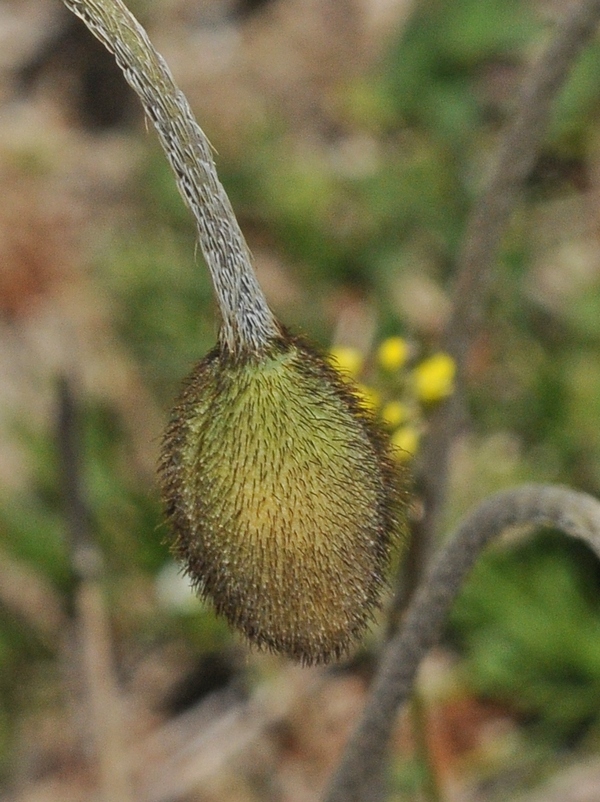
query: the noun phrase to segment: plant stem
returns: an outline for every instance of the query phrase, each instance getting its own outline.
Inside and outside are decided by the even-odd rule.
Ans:
[[[403,629],[389,643],[385,650],[362,718],[348,745],[343,759],[325,796],[325,802],[370,802],[372,788],[381,776],[387,755],[387,746],[399,707],[410,698],[418,668],[423,657],[438,640],[447,616],[467,576],[484,547],[509,527],[554,527],[576,538],[584,540],[600,558],[600,502],[588,495],[557,486],[524,485],[492,495],[465,517],[431,565],[407,612]]]
[[[457,393],[444,404],[433,418],[429,436],[425,445],[422,462],[425,503],[425,517],[420,527],[420,535],[434,540],[446,494],[449,451],[465,419],[464,400],[462,391],[469,350],[476,340],[488,309],[488,301],[502,239],[511,215],[519,199],[523,185],[535,164],[547,127],[555,97],[564,83],[573,64],[596,30],[600,17],[600,0],[581,0],[569,4],[566,13],[557,23],[555,32],[540,56],[527,73],[517,101],[514,115],[501,139],[500,147],[485,188],[469,217],[459,259],[452,314],[445,337],[445,347],[456,361],[458,374]]]
[[[89,517],[81,475],[80,453],[76,401],[70,382],[64,376],[59,383],[59,410],[57,432],[62,472],[65,515],[70,541],[71,562],[76,583],[75,592],[75,618],[76,630],[74,639],[65,638],[64,648],[70,648],[64,662],[69,665],[73,662],[72,648],[75,641],[80,651],[81,669],[88,710],[86,725],[94,743],[98,784],[102,802],[133,802],[133,793],[129,769],[129,754],[123,719],[123,707],[112,655],[112,632],[102,586],[103,565],[102,556],[90,533],[88,523]]]
[[[65,5],[82,20],[94,35],[112,52],[126,79],[141,100],[146,114],[155,126],[162,146],[175,175],[180,193],[196,221],[201,249],[210,272],[222,318],[220,342],[233,354],[248,352],[260,353],[281,332],[255,276],[250,253],[226,193],[218,178],[208,139],[196,121],[187,100],[177,85],[165,61],[155,50],[142,26],[120,0],[64,0]]]
[[[410,718],[420,772],[422,778],[421,787],[423,799],[427,802],[442,802],[442,797],[435,765],[431,752],[428,734],[428,721],[426,704],[420,692],[414,688],[412,695],[410,711]]]

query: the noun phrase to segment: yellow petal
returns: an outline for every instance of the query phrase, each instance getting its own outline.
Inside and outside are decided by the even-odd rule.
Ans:
[[[392,436],[391,441],[393,446],[397,449],[396,454],[401,461],[408,461],[415,455],[418,450],[420,438],[418,431],[411,426],[405,426],[396,430]]]
[[[407,362],[409,351],[409,346],[405,339],[397,336],[388,338],[381,343],[377,352],[377,359],[381,367],[389,371],[399,370]]]
[[[362,353],[356,348],[345,346],[333,346],[329,352],[329,360],[333,366],[343,373],[347,374],[354,378],[358,376],[361,370],[364,360]]]
[[[452,357],[446,353],[438,352],[417,365],[414,371],[415,386],[418,397],[425,402],[432,402],[440,400],[452,394],[454,387],[454,379],[456,371],[456,366]]]
[[[392,401],[385,404],[381,412],[381,416],[385,423],[392,427],[396,427],[408,420],[410,416],[410,413],[407,405],[399,401]]]

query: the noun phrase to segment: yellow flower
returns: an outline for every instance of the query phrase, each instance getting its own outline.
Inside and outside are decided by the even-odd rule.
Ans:
[[[397,336],[385,339],[380,345],[377,351],[377,359],[381,367],[388,371],[394,371],[399,369],[407,362],[409,351],[409,346],[405,339]]]
[[[410,413],[407,405],[399,401],[392,401],[385,404],[381,412],[381,416],[385,423],[392,427],[396,427],[405,422],[410,417]]]
[[[343,373],[355,378],[360,374],[364,359],[362,354],[358,349],[346,346],[333,346],[329,352],[329,360],[333,366]]]
[[[414,376],[416,392],[419,398],[425,402],[434,402],[451,395],[454,389],[454,380],[456,369],[455,363],[451,356],[443,352],[439,352],[426,359],[414,368]]]
[[[377,409],[380,404],[380,398],[379,394],[375,389],[360,383],[356,385],[357,396],[360,404],[368,409],[373,410]]]
[[[411,426],[403,426],[395,431],[391,439],[392,445],[397,449],[396,456],[402,461],[409,461],[418,451],[420,436],[417,430]]]

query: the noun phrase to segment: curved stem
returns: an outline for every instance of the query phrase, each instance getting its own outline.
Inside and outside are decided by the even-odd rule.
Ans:
[[[153,47],[144,29],[120,0],[64,0],[65,5],[81,19],[95,36],[112,52],[126,79],[141,100],[146,114],[154,124],[164,151],[174,172],[181,195],[196,220],[201,248],[210,272],[222,317],[221,342],[233,355],[242,351],[260,352],[281,332],[268,306],[253,269],[250,253],[226,193],[218,178],[208,139],[196,122],[187,100],[176,84],[166,63]]]
[[[529,71],[520,92],[515,113],[502,139],[495,165],[484,192],[477,203],[470,217],[459,262],[460,268],[455,289],[455,301],[449,329],[450,346],[454,356],[461,364],[485,313],[487,291],[503,235],[524,183],[534,166],[547,127],[555,97],[564,83],[573,64],[597,28],[600,17],[600,0],[583,0],[570,6],[557,25],[556,33]]]
[[[557,24],[555,33],[527,74],[516,104],[515,112],[502,137],[498,154],[485,188],[473,209],[468,221],[459,260],[452,315],[445,337],[445,346],[457,362],[460,390],[469,348],[475,341],[488,307],[488,296],[503,236],[524,184],[537,159],[556,95],[564,83],[573,64],[595,31],[600,19],[600,0],[581,0],[570,5]],[[422,458],[422,472],[425,500],[425,515],[420,534],[431,541],[445,499],[450,448],[464,419],[461,393],[457,392],[434,416]]]
[[[483,548],[509,527],[551,526],[586,542],[600,558],[600,502],[588,495],[557,486],[524,485],[492,495],[465,517],[433,562],[409,608],[401,632],[391,640],[385,651],[360,723],[353,736],[325,797],[326,802],[368,802],[373,781],[380,775],[385,761],[388,742],[399,708],[410,696],[420,662],[429,649],[437,642],[448,614],[467,576]]]

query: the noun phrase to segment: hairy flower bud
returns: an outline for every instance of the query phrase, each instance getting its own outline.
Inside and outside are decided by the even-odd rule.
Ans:
[[[305,664],[324,662],[342,655],[361,636],[378,603],[393,542],[398,540],[403,502],[398,464],[391,458],[385,438],[341,376],[302,341],[284,336],[266,354],[234,357],[218,346],[193,370],[172,413],[163,444],[161,466],[162,492],[175,534],[174,549],[202,596],[212,599],[215,609],[257,646],[283,652]]]

